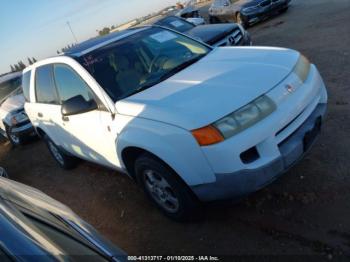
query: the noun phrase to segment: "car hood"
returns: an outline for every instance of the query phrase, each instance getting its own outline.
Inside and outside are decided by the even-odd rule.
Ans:
[[[210,45],[212,45],[219,41],[239,27],[237,25],[232,23],[227,23],[229,24],[217,24],[201,25],[197,26],[186,32],[186,34],[187,34],[195,38],[199,38],[200,39],[204,42]]]
[[[116,109],[118,113],[164,122],[190,130],[202,127],[212,123],[252,101],[258,97],[266,93],[282,81],[286,76],[290,74],[299,57],[299,53],[293,50],[280,48],[252,47],[226,47],[215,49],[204,58],[164,81],[144,91],[117,102]]]
[[[25,99],[22,93],[17,95],[11,96],[6,99],[0,106],[1,110],[8,112],[10,112],[24,108]]]

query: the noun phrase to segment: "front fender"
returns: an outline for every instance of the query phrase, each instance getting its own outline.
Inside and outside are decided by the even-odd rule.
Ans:
[[[118,136],[116,143],[118,158],[122,160],[122,153],[125,148],[131,147],[135,147],[143,149],[155,155],[166,163],[190,186],[213,182],[215,181],[215,176],[206,158],[193,136],[187,131],[178,127],[155,121],[139,118],[135,118],[126,125]]]

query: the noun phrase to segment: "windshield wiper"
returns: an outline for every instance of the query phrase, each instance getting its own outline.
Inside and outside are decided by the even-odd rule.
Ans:
[[[159,82],[163,81],[169,78],[173,75],[184,69],[200,60],[201,58],[205,56],[206,55],[199,55],[195,57],[175,67],[160,77]]]
[[[164,81],[180,71],[184,69],[198,61],[203,57],[205,56],[204,53],[203,55],[199,55],[175,67],[169,71],[164,74],[154,81],[152,81],[141,86],[132,92],[128,94],[123,98],[128,97],[145,90],[163,81]]]

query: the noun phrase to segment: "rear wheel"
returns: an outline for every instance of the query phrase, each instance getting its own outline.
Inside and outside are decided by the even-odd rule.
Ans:
[[[219,18],[214,16],[210,16],[209,19],[210,24],[215,24],[222,23],[220,19]]]
[[[179,178],[177,174],[161,161],[149,154],[144,154],[138,158],[135,163],[135,171],[139,182],[142,186],[144,191],[151,201],[167,216],[177,221],[193,220],[198,218],[200,208],[200,204],[199,202],[185,183]]]
[[[237,23],[241,25],[245,28],[248,28],[249,25],[244,21],[240,12],[239,12],[237,13],[236,14],[235,20],[236,22]]]
[[[44,137],[48,148],[51,154],[56,161],[59,165],[62,168],[67,170],[75,168],[77,166],[78,160],[76,157],[71,156],[67,154],[60,148],[47,136]]]

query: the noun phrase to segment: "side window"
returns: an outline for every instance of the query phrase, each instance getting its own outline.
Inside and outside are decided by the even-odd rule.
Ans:
[[[24,73],[22,77],[22,84],[23,94],[25,98],[25,99],[28,103],[30,100],[30,83],[31,71],[27,71],[29,72]]]
[[[36,97],[37,103],[54,104],[59,104],[57,94],[53,80],[52,75],[52,65],[46,65],[44,66],[39,67],[36,69],[35,78],[35,83]]]
[[[62,102],[63,102],[73,97],[80,95],[87,101],[93,100],[93,96],[88,86],[85,82],[73,69],[68,66],[61,64],[55,64],[54,67],[54,77],[58,92]]]

